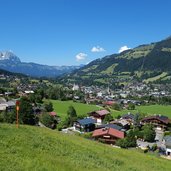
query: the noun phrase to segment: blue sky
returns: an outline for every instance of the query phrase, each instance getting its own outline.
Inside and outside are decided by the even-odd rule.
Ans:
[[[97,58],[118,52],[121,47],[127,48],[133,48],[141,44],[144,44],[161,40],[171,35],[171,16],[170,12],[171,2],[170,0],[0,0],[0,50],[12,50],[23,61],[30,62],[34,62],[42,64],[55,65],[74,65],[85,64]]]

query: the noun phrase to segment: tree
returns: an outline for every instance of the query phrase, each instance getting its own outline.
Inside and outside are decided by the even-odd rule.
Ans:
[[[56,123],[55,119],[51,116],[50,117],[49,113],[44,113],[42,114],[41,114],[40,118],[40,122],[46,126],[47,127],[54,129],[56,128]]]
[[[130,110],[135,110],[135,104],[131,103],[129,103],[128,108]]]
[[[16,110],[13,110],[9,112],[5,111],[2,112],[3,117],[3,121],[7,123],[14,123],[16,120]]]
[[[121,106],[119,104],[115,103],[112,105],[112,108],[115,110],[119,110],[117,111],[121,110]]]
[[[116,140],[116,145],[120,146],[122,148],[136,147],[136,138],[134,130],[130,130],[126,138],[121,139],[117,141]]]
[[[104,123],[108,123],[113,120],[113,116],[111,114],[107,114],[109,115],[106,115],[103,121]]]
[[[73,106],[69,106],[67,113],[68,117],[72,118],[73,117],[77,117],[77,114],[75,108]]]
[[[53,106],[52,102],[48,101],[45,101],[44,106],[46,111],[48,112],[52,112],[53,110]]]
[[[77,114],[75,108],[73,106],[69,106],[67,113],[70,127],[72,124],[73,126],[73,124],[77,119]]]
[[[36,119],[36,118],[33,112],[32,106],[30,102],[26,97],[22,97],[20,101],[20,105],[19,116],[19,121],[24,124],[35,125],[37,120]]]
[[[145,125],[145,127],[144,125],[142,129],[144,129],[142,131],[143,135],[143,139],[146,141],[150,142],[154,142],[155,136],[155,132],[152,125]]]

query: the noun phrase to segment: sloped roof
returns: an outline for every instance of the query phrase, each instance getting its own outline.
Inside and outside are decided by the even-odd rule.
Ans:
[[[101,128],[103,129],[98,129],[94,131],[92,136],[95,137],[106,135],[110,135],[118,138],[124,138],[124,132],[111,128]]]
[[[146,117],[141,120],[142,122],[145,121],[149,120],[156,119],[166,124],[168,124],[170,121],[168,117],[167,116],[159,115],[156,115],[152,116]]]
[[[134,114],[128,113],[129,114],[125,114],[121,116],[121,118],[126,119],[134,119],[135,115],[134,117]]]
[[[96,122],[96,120],[91,118],[86,118],[82,119],[76,121],[82,125],[95,124]]]
[[[105,110],[94,111],[101,116],[103,116],[109,114],[110,112],[104,109]]]
[[[15,106],[16,105],[14,101],[10,101],[6,102],[8,106]]]
[[[105,124],[97,126],[96,129],[99,129],[107,127],[108,128],[112,128],[117,130],[121,130],[122,128],[122,127],[115,124],[109,123],[110,124]]]

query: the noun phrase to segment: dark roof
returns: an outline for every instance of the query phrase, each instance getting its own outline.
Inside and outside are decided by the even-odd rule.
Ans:
[[[126,114],[125,114],[121,116],[121,118],[126,119],[134,119],[135,115],[134,117],[134,114],[130,114],[132,113],[128,114],[130,113]]]
[[[169,136],[165,136],[164,138],[166,147],[171,147],[171,136],[167,135]]]
[[[81,119],[76,121],[82,125],[95,124],[96,122],[96,120],[91,118],[84,118],[86,119]]]
[[[170,121],[168,117],[167,116],[159,115],[155,115],[153,116],[145,117],[145,118],[141,120],[143,121],[149,120],[156,119],[166,124],[168,124]]]
[[[115,124],[109,123],[111,124],[105,124],[97,126],[96,129],[99,129],[107,127],[108,128],[112,128],[117,130],[121,130],[122,128],[122,127]]]

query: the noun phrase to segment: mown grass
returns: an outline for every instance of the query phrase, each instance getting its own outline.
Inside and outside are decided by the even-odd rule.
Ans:
[[[95,105],[90,105],[81,103],[77,103],[72,101],[65,101],[51,100],[53,104],[54,110],[58,115],[59,116],[63,119],[66,117],[68,108],[71,104],[76,109],[77,113],[77,115],[85,115],[89,112],[96,110],[100,110],[101,108]],[[112,115],[115,117],[119,116],[117,115],[122,115],[127,113],[130,112],[134,114],[137,113],[144,113],[149,115],[156,114],[161,114],[169,117],[170,119],[171,117],[171,105],[150,105],[148,106],[136,106],[135,110],[120,110],[122,111],[111,110]]]
[[[171,105],[150,105],[146,106],[136,106],[135,110],[120,110],[122,111],[111,110],[112,114],[112,115],[116,117],[116,116],[125,114],[129,112],[134,114],[137,113],[144,113],[148,115],[159,114],[161,114],[169,117],[170,119],[171,117]]]
[[[53,102],[54,111],[58,113],[56,114],[62,118],[60,119],[64,119],[67,115],[67,111],[69,106],[72,105],[75,109],[77,113],[77,115],[85,115],[89,112],[96,110],[97,110],[100,108],[95,105],[90,105],[81,103],[77,103],[72,101],[63,101],[55,100],[51,100],[52,104]]]
[[[44,128],[35,127],[27,126],[20,126],[19,129],[15,128],[15,125],[10,125],[4,124],[0,126],[0,171],[23,171],[27,170],[44,171],[87,171],[85,170],[92,171],[135,171],[167,171],[171,170],[171,166],[170,161],[152,156],[150,156],[135,151],[119,149],[82,138],[75,135],[62,134],[62,133]]]

